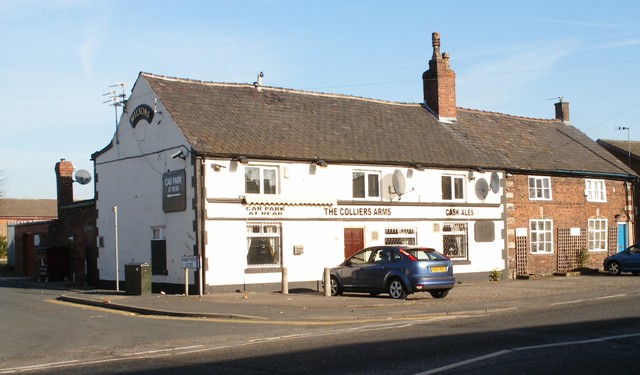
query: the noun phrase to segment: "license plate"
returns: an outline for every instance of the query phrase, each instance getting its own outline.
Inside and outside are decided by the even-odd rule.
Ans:
[[[446,272],[447,268],[443,266],[439,266],[441,267],[431,267],[430,270],[432,272]]]

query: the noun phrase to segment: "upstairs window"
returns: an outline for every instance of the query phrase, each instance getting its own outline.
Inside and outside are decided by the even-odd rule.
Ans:
[[[606,202],[606,193],[605,180],[586,179],[585,182],[585,194],[588,202]]]
[[[549,177],[536,177],[530,176],[528,186],[529,184],[529,200],[551,200],[551,182]]]
[[[441,180],[442,188],[442,200],[464,200],[464,176],[443,175]]]
[[[277,177],[278,175],[276,167],[245,167],[245,193],[250,194],[277,194]]]
[[[352,192],[353,198],[380,198],[380,176],[378,172],[354,171],[352,174]]]

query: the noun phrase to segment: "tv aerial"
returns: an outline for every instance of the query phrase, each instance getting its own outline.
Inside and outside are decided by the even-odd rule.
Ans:
[[[118,113],[118,107],[123,107],[126,103],[125,97],[126,97],[124,90],[125,84],[124,82],[120,82],[114,85],[111,85],[108,87],[114,89],[101,96],[108,96],[109,100],[104,101],[103,104],[108,104],[114,107],[115,114],[116,136],[117,141],[117,135]],[[118,93],[114,88],[121,87],[121,93]]]

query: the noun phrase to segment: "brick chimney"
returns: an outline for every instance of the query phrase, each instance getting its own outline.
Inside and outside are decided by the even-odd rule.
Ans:
[[[440,121],[448,122],[455,121],[457,116],[456,107],[455,84],[455,73],[450,67],[448,53],[440,53],[440,34],[435,31],[432,35],[433,54],[432,58],[429,62],[429,69],[422,74],[423,84],[424,102],[429,109],[438,117]]]
[[[55,167],[57,186],[57,199],[58,211],[63,206],[68,204],[73,203],[73,164],[65,160],[66,159],[61,159],[60,162],[56,163]]]
[[[561,120],[564,124],[569,124],[569,103],[567,102],[563,102],[562,98],[559,98],[559,102],[555,103],[555,115],[557,120]]]

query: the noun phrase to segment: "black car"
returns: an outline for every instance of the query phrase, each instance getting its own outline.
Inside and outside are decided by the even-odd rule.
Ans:
[[[444,298],[455,284],[452,261],[432,248],[400,245],[396,246],[387,245],[366,248],[359,251],[348,258],[340,265],[330,270],[330,279],[331,295],[340,295],[344,292],[365,292],[374,295],[387,292],[393,299],[404,299],[409,294],[416,292],[428,292],[435,298]]]

